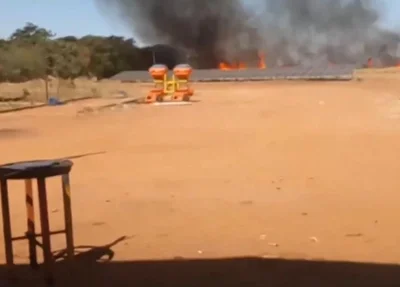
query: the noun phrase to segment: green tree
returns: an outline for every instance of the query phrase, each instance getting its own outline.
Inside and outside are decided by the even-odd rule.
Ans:
[[[47,73],[46,60],[46,47],[51,39],[54,35],[49,31],[39,27],[31,23],[27,23],[23,28],[18,29],[9,37],[8,42],[4,40],[0,42],[0,47],[2,56],[0,58],[0,64],[2,68],[1,75],[1,79],[15,82],[24,81],[36,78],[41,78],[45,77]]]
[[[15,82],[19,82],[37,78],[41,78],[45,75],[46,71],[46,64],[45,60],[42,56],[42,50],[37,47],[26,48],[28,47],[11,47],[2,53],[1,52],[0,60],[1,72],[0,79]]]
[[[63,40],[58,40],[52,42],[47,48],[47,58],[48,74],[49,74],[66,79],[68,78],[73,79],[80,76],[88,74],[88,67],[90,60],[90,56],[88,48],[82,45],[77,42],[71,42]]]
[[[103,37],[90,35],[80,38],[72,36],[68,36],[60,38],[55,38],[55,34],[44,28],[39,27],[32,23],[27,23],[24,27],[18,29],[7,39],[0,39],[0,81],[24,81],[37,78],[43,78],[47,75],[51,75],[62,78],[68,78],[73,79],[80,76],[95,76],[99,79],[110,77],[124,70],[146,70],[151,63],[151,53],[146,49],[141,49],[135,46],[134,39],[115,36]]]
[[[51,38],[55,36],[50,30],[47,30],[43,28],[41,28],[36,25],[32,23],[28,22],[23,28],[20,28],[13,32],[9,38],[10,42],[18,42],[16,43],[31,45],[40,44],[51,39]]]

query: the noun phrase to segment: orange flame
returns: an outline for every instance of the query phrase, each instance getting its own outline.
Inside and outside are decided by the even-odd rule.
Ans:
[[[258,67],[260,69],[266,69],[267,67],[266,62],[266,58],[264,53],[260,52],[259,51],[258,58],[259,58]]]
[[[241,62],[240,62],[236,64],[230,64],[223,62],[222,61],[219,65],[219,69],[222,70],[226,71],[233,70],[239,70],[246,69],[247,67],[245,63]]]
[[[219,63],[219,69],[224,71],[239,70],[247,69],[247,64],[243,62],[239,62],[235,64],[230,64],[226,62],[223,62]],[[265,59],[266,58],[264,54],[261,52],[259,52],[258,55],[259,60],[258,61],[258,68],[261,69],[266,69],[267,67]]]
[[[247,65],[245,63],[241,62],[240,61],[237,65],[237,69],[241,70],[242,69],[247,69]]]

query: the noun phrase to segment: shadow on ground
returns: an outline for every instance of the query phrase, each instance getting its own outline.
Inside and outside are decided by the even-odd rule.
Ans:
[[[21,129],[16,129],[0,128],[0,139],[4,139],[19,138],[23,136],[25,136],[25,137],[34,135],[33,131]]]
[[[272,286],[287,287],[298,286],[302,287],[319,286],[335,287],[340,286],[359,286],[373,287],[400,286],[400,265],[385,265],[361,263],[292,260],[249,258],[237,258],[192,260],[181,258],[167,260],[112,262],[114,254],[111,247],[124,239],[120,238],[111,244],[100,247],[80,246],[73,264],[69,264],[62,260],[57,262],[55,276],[56,282],[55,286],[65,286],[82,287],[93,286],[100,287],[111,286],[115,287],[128,286],[162,286],[185,287],[258,286]],[[33,271],[27,266],[16,266],[15,271],[16,281],[9,285],[4,281],[0,281],[0,286],[43,286],[42,273],[38,271]],[[6,274],[5,266],[0,266],[0,278],[5,278]],[[58,252],[58,258],[62,257],[63,252]]]

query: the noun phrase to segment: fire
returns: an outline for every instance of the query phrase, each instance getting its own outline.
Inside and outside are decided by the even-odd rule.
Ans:
[[[232,65],[227,63],[221,62],[219,65],[219,69],[222,70],[226,71],[233,70],[240,70],[247,69],[247,67],[245,63],[241,62]]]
[[[242,70],[247,69],[247,64],[239,61],[240,62],[238,62],[234,64],[230,64],[226,62],[223,62],[219,63],[219,69],[225,71],[238,70]],[[259,52],[258,55],[258,69],[266,69],[267,67],[265,59],[266,58],[264,54],[261,52]]]
[[[266,62],[266,58],[264,53],[260,52],[259,51],[258,58],[259,58],[258,67],[260,69],[266,69],[267,67]]]

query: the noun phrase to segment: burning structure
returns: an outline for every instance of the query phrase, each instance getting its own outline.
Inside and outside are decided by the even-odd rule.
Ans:
[[[316,63],[365,65],[370,58],[369,64],[379,62],[384,66],[392,66],[400,64],[400,36],[396,33],[383,28],[379,24],[383,18],[384,7],[378,7],[373,0],[257,0],[251,1],[233,0],[98,0],[100,7],[107,8],[108,14],[114,9],[115,13],[140,41],[149,45],[164,44],[185,50],[191,57],[190,63],[193,67],[206,69],[219,68],[223,70],[275,67],[279,66],[312,65]]]

